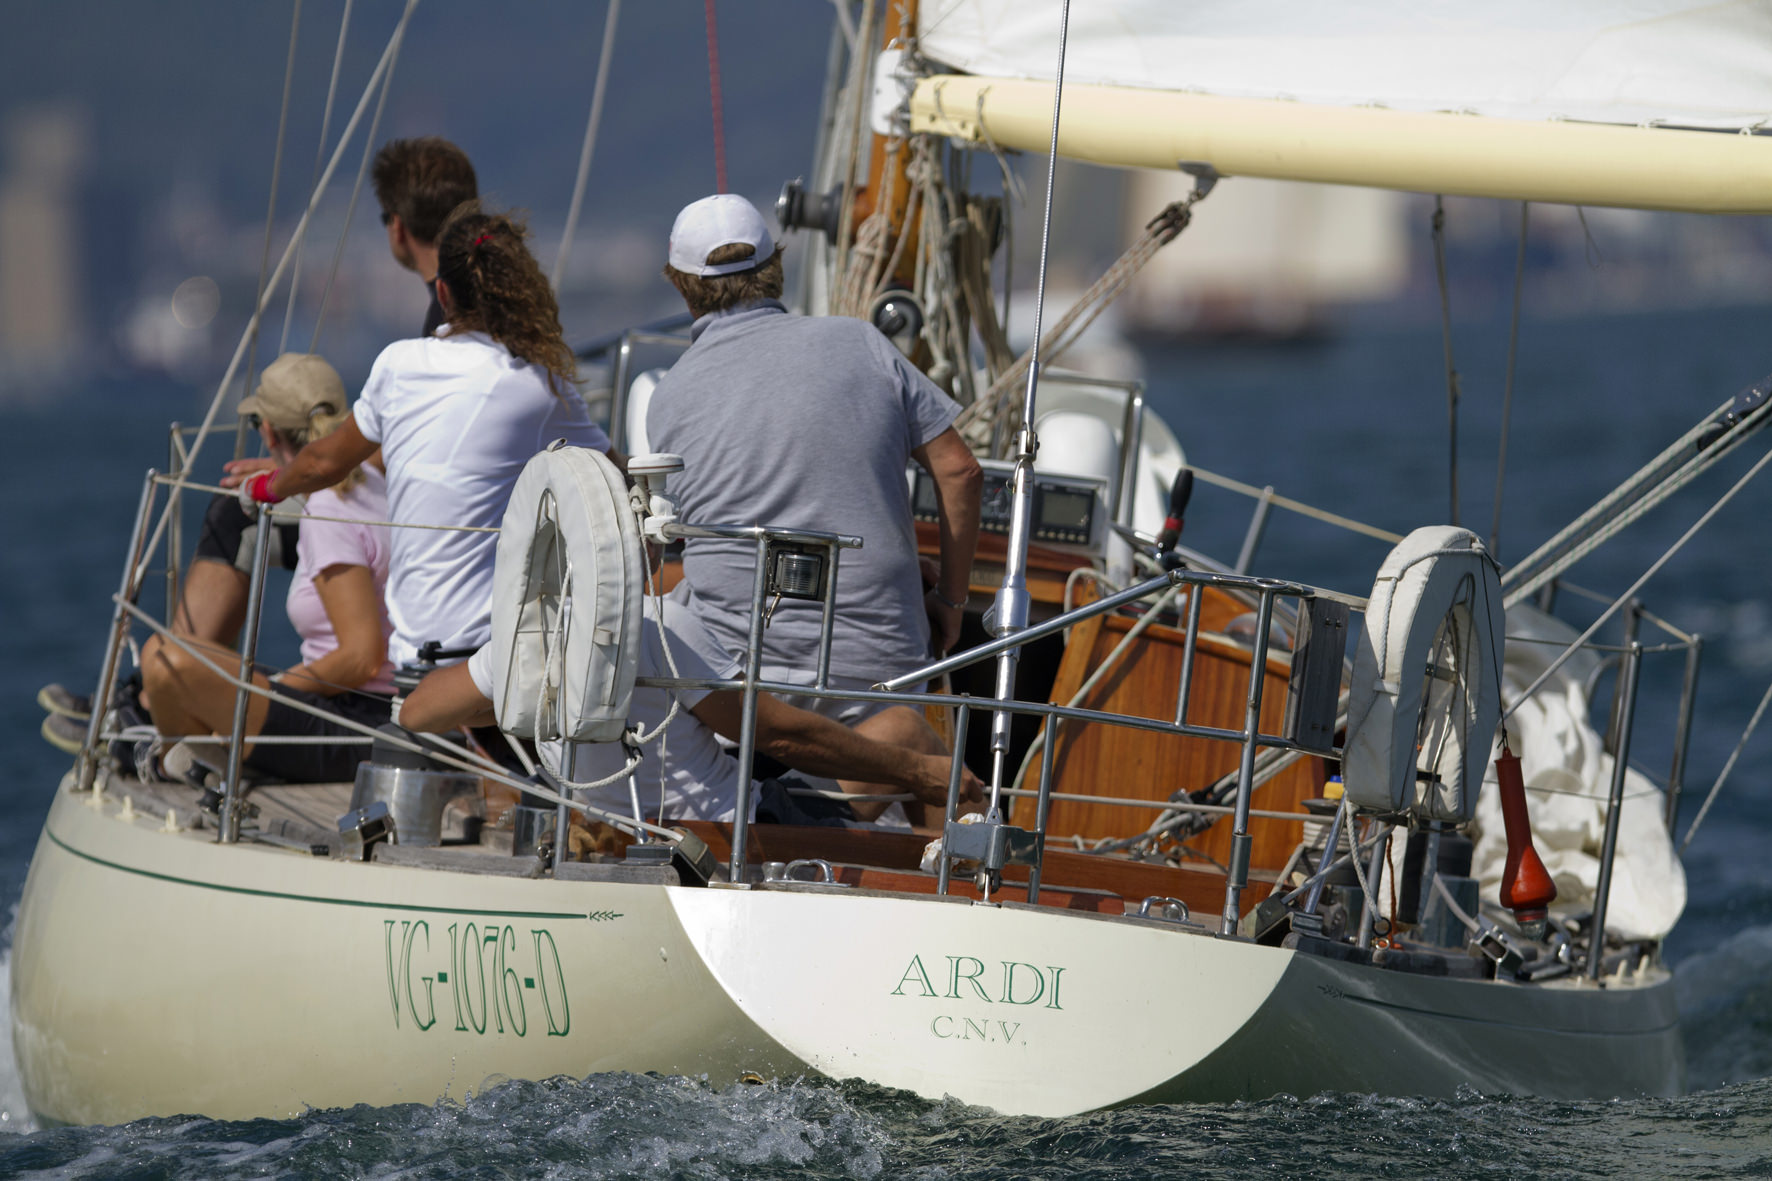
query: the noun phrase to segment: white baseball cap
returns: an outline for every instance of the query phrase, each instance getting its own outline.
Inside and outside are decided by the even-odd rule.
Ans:
[[[756,207],[743,197],[732,194],[718,194],[701,199],[685,207],[676,218],[669,240],[668,263],[677,271],[700,276],[724,275],[749,270],[768,262],[775,252],[775,244],[766,223]],[[720,247],[736,244],[751,245],[755,251],[751,257],[721,264],[708,264],[707,257]]]

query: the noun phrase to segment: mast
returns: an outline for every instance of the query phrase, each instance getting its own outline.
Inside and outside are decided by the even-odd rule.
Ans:
[[[1048,177],[1046,186],[1036,296],[1033,343],[1014,460],[1012,513],[1003,581],[992,609],[995,635],[1000,638],[1025,629],[1029,612],[1029,596],[1026,579],[1031,528],[1033,463],[1038,447],[1034,418],[1040,367],[1040,342],[1047,269],[1070,0],[1063,0],[1060,19],[1058,59],[1052,96]],[[991,742],[992,762],[991,792],[986,822],[1001,822],[1001,795],[1005,780],[1013,714],[999,710],[993,717]],[[1008,648],[998,656],[996,697],[1013,700],[1019,648]]]

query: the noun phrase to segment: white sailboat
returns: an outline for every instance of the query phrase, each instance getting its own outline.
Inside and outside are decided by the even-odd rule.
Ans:
[[[386,841],[359,816],[339,838],[351,786],[225,783],[214,798],[106,763],[101,722],[56,795],[30,872],[13,946],[13,1039],[32,1112],[50,1122],[109,1122],[180,1111],[234,1117],[458,1095],[501,1078],[623,1070],[733,1077],[847,1076],[1020,1113],[1059,1115],[1108,1105],[1338,1090],[1450,1095],[1462,1088],[1564,1097],[1678,1093],[1685,1081],[1672,978],[1659,953],[1683,890],[1666,831],[1680,789],[1677,765],[1664,804],[1628,765],[1637,667],[1650,647],[1697,649],[1696,639],[1646,614],[1611,647],[1556,623],[1532,604],[1582,554],[1752,436],[1766,417],[1764,396],[1718,406],[1653,464],[1504,576],[1474,534],[1440,525],[1398,539],[1367,600],[1256,573],[1261,520],[1293,504],[1265,494],[1235,563],[1148,541],[1161,530],[1182,454],[1133,385],[1046,372],[1030,415],[990,297],[993,205],[965,187],[972,151],[1047,150],[1116,166],[1182,167],[1229,201],[1241,174],[1530,200],[1735,212],[1772,208],[1772,142],[1751,133],[1772,108],[1772,11],[1759,4],[1643,3],[1626,22],[1592,5],[1551,13],[1521,4],[1477,16],[1449,6],[1173,6],[1153,0],[1093,4],[1073,15],[1061,120],[1053,122],[1059,4],[948,0],[863,7],[846,93],[876,93],[877,134],[834,102],[813,188],[784,201],[785,220],[830,231],[809,303],[874,316],[965,396],[998,493],[974,582],[1007,573],[993,640],[880,691],[954,712],[956,748],[991,727],[992,811],[924,834],[747,824],[656,828],[642,816],[596,815],[647,840],[599,861],[513,851],[491,831],[445,846]],[[1485,818],[1477,858],[1507,863],[1481,885],[1460,842],[1498,787],[1484,782],[1504,709],[1535,810],[1550,792],[1585,794],[1605,839],[1548,856],[1564,896],[1553,904],[1516,890],[1522,845]],[[125,629],[163,626],[137,606],[160,490],[178,471],[146,482],[98,696],[114,679]],[[672,520],[653,498],[581,506],[619,547],[728,527]],[[1618,659],[1623,687],[1605,743],[1590,727],[1584,661]],[[1053,680],[1042,701],[999,698],[988,669],[1014,653]],[[609,559],[584,550],[548,592],[581,603]],[[559,686],[594,675],[555,626],[523,642],[557,645]],[[971,667],[988,678],[969,697],[910,688]],[[612,412],[628,422],[630,348],[622,347]],[[630,635],[642,604],[634,595],[600,622]],[[540,505],[514,502],[506,529],[533,529]],[[750,792],[750,742],[740,746],[738,790]],[[797,544],[834,551],[841,538],[800,533]],[[1040,738],[989,719],[1030,716]],[[456,759],[491,783],[508,775]]]

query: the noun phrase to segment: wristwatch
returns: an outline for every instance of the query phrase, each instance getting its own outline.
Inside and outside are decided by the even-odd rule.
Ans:
[[[944,605],[953,610],[960,610],[964,608],[969,598],[969,595],[963,597],[958,601],[949,600],[938,588],[931,586],[926,593],[935,597]]]

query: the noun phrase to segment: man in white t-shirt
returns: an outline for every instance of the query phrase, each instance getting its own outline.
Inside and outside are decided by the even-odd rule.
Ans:
[[[742,725],[742,693],[733,690],[635,688],[628,720],[649,733],[667,718],[674,702],[680,709],[660,739],[645,747],[635,773],[643,812],[665,820],[733,820],[736,806],[736,765],[722,750],[714,735],[737,739]],[[895,706],[852,729],[764,694],[757,697],[756,748],[799,771],[843,780],[888,785],[938,807],[945,806],[951,758],[938,749],[914,749],[869,737],[910,739],[927,729],[913,710]],[[638,672],[643,677],[713,680],[737,678],[742,668],[684,605],[666,598],[648,601]],[[401,725],[427,733],[493,722],[490,645],[465,662],[431,674],[402,702]],[[576,763],[568,768],[570,778],[583,782],[604,778],[624,766],[625,754],[620,744],[574,744]],[[620,779],[581,798],[609,811],[627,813],[631,807],[627,780]],[[963,800],[981,799],[983,785],[967,770],[962,785]]]

